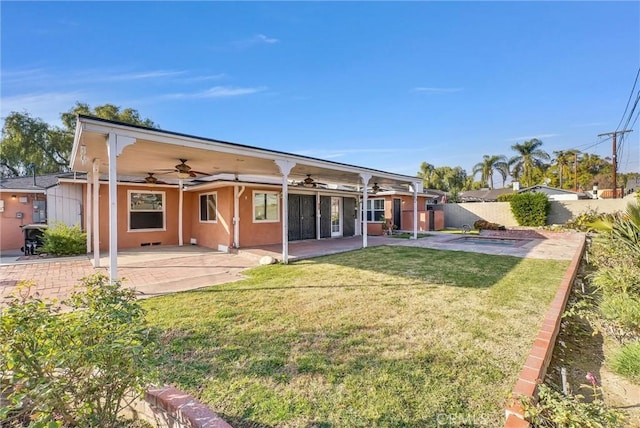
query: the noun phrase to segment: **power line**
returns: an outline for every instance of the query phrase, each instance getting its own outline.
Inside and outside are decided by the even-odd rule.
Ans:
[[[619,134],[623,134],[628,133],[633,131],[631,130],[622,130],[620,131],[616,130],[616,131],[600,134],[597,136],[612,135],[612,168],[613,190],[613,199],[617,198],[617,149],[616,136]]]
[[[616,131],[618,131],[619,130],[623,120],[624,120],[626,114],[631,100],[637,83],[640,75],[640,68],[639,66],[635,79],[633,86],[630,92],[630,93],[626,106],[619,123],[617,127],[616,126]],[[637,104],[637,99],[636,101],[636,106]]]

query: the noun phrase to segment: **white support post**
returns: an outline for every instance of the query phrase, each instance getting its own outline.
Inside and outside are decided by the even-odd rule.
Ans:
[[[321,225],[321,218],[320,203],[321,199],[319,190],[316,193],[315,203],[316,207],[315,206],[316,212],[316,239],[319,240],[321,239],[321,235],[320,231]]]
[[[418,213],[417,206],[418,200],[417,196],[418,194],[419,186],[417,182],[414,182],[413,185],[413,235],[412,239],[418,240],[417,239],[418,217],[417,218]]]
[[[286,264],[288,263],[288,176],[291,170],[295,165],[295,163],[291,161],[278,159],[274,161],[279,168],[282,175],[282,252],[282,262]]]
[[[107,150],[109,159],[109,220],[110,218],[109,227],[109,278],[111,283],[115,282],[118,278],[117,265],[117,259],[118,223],[117,218],[118,214],[117,207],[117,137],[115,133],[109,133]]]
[[[365,173],[360,173],[360,177],[362,178],[363,184],[362,207],[362,240],[363,248],[367,248],[368,243],[367,239],[368,235],[367,203],[368,185],[371,178],[371,174]]]
[[[92,205],[91,194],[92,171],[89,171],[86,176],[86,187],[84,211],[84,224],[86,235],[86,251],[88,255],[91,252],[92,244]]]
[[[93,200],[92,204],[93,206],[93,250],[94,268],[100,268],[100,206],[99,199],[100,185],[99,178],[100,174],[99,170],[100,166],[100,161],[94,158],[92,168],[92,178],[93,182],[92,186]]]
[[[234,197],[233,220],[233,245],[235,249],[239,247],[238,241],[239,243],[239,186],[234,184]]]
[[[179,195],[178,218],[178,246],[184,246],[183,239],[183,180],[179,178]]]
[[[117,158],[122,152],[126,146],[135,143],[135,138],[118,135],[114,133],[109,133],[107,144],[107,149],[109,160],[109,213],[110,219],[109,226],[109,278],[111,283],[115,282],[118,278],[117,254],[118,248],[118,222],[117,218],[118,214],[117,205]]]

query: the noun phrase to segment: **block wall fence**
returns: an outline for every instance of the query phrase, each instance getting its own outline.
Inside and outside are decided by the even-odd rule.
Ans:
[[[479,202],[475,203],[452,203],[443,205],[446,228],[459,228],[465,224],[471,225],[478,220],[485,220],[503,225],[507,227],[514,227],[518,225],[512,213],[508,202]],[[563,224],[579,214],[593,210],[599,213],[611,213],[624,210],[628,203],[635,203],[636,199],[633,195],[622,199],[605,199],[562,201],[552,201],[547,224]]]

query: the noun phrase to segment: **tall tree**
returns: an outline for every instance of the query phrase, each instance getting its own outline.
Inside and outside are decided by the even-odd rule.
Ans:
[[[474,165],[472,172],[474,178],[479,172],[481,175],[481,182],[487,185],[490,189],[494,189],[493,176],[494,170],[498,171],[503,177],[503,186],[506,179],[508,168],[505,155],[484,155],[482,161]]]
[[[91,109],[89,105],[77,102],[70,110],[61,114],[63,127],[58,127],[48,124],[41,119],[33,117],[27,112],[12,112],[5,118],[2,130],[2,138],[0,142],[0,176],[22,176],[35,170],[39,174],[62,172],[68,170],[69,158],[73,143],[77,114],[84,114],[127,123],[157,128],[156,124],[149,119],[141,118],[137,110],[129,108],[122,110],[118,107],[111,104],[107,104]]]
[[[514,144],[511,148],[518,153],[507,162],[511,169],[511,174],[514,179],[518,179],[522,181],[522,185],[526,187],[534,185],[536,176],[540,176],[546,161],[550,159],[549,154],[539,148],[543,145],[542,141],[534,138],[521,144]]]
[[[423,179],[423,184],[425,188],[434,189],[450,192],[456,190],[458,191],[463,189],[465,185],[467,176],[466,171],[459,166],[453,167],[447,166],[439,167],[435,167],[427,162],[423,162],[420,167],[420,171],[416,175]]]

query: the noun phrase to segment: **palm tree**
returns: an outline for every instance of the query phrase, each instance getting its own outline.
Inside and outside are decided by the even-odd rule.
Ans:
[[[562,188],[565,183],[565,177],[570,177],[570,170],[566,169],[573,165],[575,167],[578,151],[573,149],[567,150],[554,151],[555,159],[557,165],[559,176],[559,187]]]
[[[542,169],[545,160],[549,160],[550,156],[540,148],[544,142],[534,138],[521,144],[514,144],[511,148],[518,153],[508,161],[508,165],[512,167],[512,176],[515,178],[519,178],[523,175],[523,186],[529,186],[533,185],[533,174],[536,169]]]
[[[501,155],[483,155],[483,161],[474,165],[472,173],[474,177],[479,173],[481,174],[481,182],[487,185],[491,189],[493,189],[493,171],[496,170],[500,172],[503,177],[503,186],[506,179],[506,171],[508,171],[508,167],[505,156]]]

